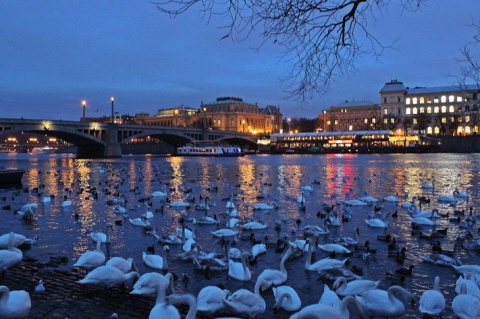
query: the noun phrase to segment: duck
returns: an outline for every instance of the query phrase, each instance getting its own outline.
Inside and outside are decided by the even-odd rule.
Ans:
[[[298,312],[293,314],[289,319],[320,319],[331,318],[346,319],[350,318],[348,304],[353,304],[355,309],[361,318],[363,315],[363,310],[360,305],[358,301],[352,296],[345,296],[341,301],[339,307],[333,307],[329,305],[321,303],[314,304],[306,306]]]
[[[24,290],[11,290],[6,286],[1,285],[0,288],[0,318],[10,319],[19,318],[27,318],[31,309],[31,300],[30,296],[28,292]]]
[[[90,284],[110,288],[136,278],[139,278],[140,276],[138,272],[134,272],[124,273],[116,267],[108,266],[103,265],[96,268],[89,273],[82,279],[76,282],[80,284]]]
[[[278,286],[286,282],[288,276],[287,271],[285,267],[285,263],[292,253],[292,248],[288,244],[287,249],[282,258],[280,262],[280,269],[266,269],[261,272],[256,281],[264,280],[267,284],[266,288],[269,288],[273,286]]]
[[[134,258],[130,258],[126,259],[122,257],[113,257],[108,260],[105,265],[107,266],[111,266],[115,267],[119,269],[124,273],[127,273],[133,270],[134,271],[138,272],[138,270],[133,259]]]
[[[241,262],[235,262],[229,259],[228,276],[230,277],[237,280],[242,281],[250,281],[251,279],[251,273],[247,266],[247,259],[251,258],[251,252],[247,251],[242,253],[241,258]]]
[[[3,277],[5,270],[13,266],[19,262],[23,259],[23,254],[21,250],[13,246],[14,236],[15,238],[15,233],[10,231],[9,235],[9,239],[7,247],[7,249],[4,249],[0,250],[0,270],[2,273],[2,277]]]
[[[142,252],[142,258],[145,264],[146,265],[151,268],[158,269],[168,269],[168,262],[166,256],[167,255],[169,251],[169,247],[168,245],[164,245],[162,249],[162,255],[150,254],[145,253],[147,252]]]
[[[274,287],[272,288],[275,299],[275,303],[272,309],[277,309],[282,308],[290,312],[294,311],[298,311],[301,307],[302,304],[297,292],[292,287],[285,285]]]
[[[347,282],[347,279],[344,277],[340,277],[333,283],[333,288],[336,294],[340,296],[355,295],[361,295],[368,290],[376,289],[380,282],[380,280],[377,281],[365,279],[357,279]]]
[[[258,315],[264,313],[266,309],[266,305],[265,301],[261,295],[261,291],[269,284],[264,281],[258,280],[255,284],[254,291],[252,292],[246,289],[239,289],[222,301],[228,313],[232,313],[239,316],[243,318],[254,318]]]
[[[397,285],[393,285],[386,290],[374,289],[366,291],[360,296],[355,296],[355,297],[368,315],[372,317],[380,317],[393,318],[402,316],[407,312],[404,304],[397,296],[398,294],[402,295],[405,301],[410,302],[414,302],[414,296],[404,288]]]
[[[441,292],[439,288],[440,278],[439,276],[435,276],[434,281],[433,288],[425,291],[422,294],[419,301],[419,310],[423,315],[437,316],[441,314],[444,310],[446,306],[445,298]]]
[[[96,243],[96,249],[93,251],[88,251],[82,254],[79,258],[75,264],[73,264],[74,267],[78,267],[85,270],[91,270],[96,268],[99,266],[103,265],[105,263],[106,257],[104,253],[101,249],[101,242],[99,239]]]
[[[222,301],[230,295],[232,295],[230,291],[217,286],[204,286],[200,291],[197,296],[196,303],[197,301],[197,312],[205,316],[212,317],[216,316],[224,311],[225,307]]]

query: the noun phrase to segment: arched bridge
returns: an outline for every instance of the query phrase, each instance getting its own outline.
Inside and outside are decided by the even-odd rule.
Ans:
[[[245,133],[204,129],[185,127],[172,127],[126,124],[101,123],[97,122],[85,122],[54,120],[20,119],[0,119],[0,136],[14,133],[27,132],[44,134],[61,139],[77,146],[77,157],[82,158],[105,157],[121,157],[121,144],[126,143],[134,138],[140,138],[149,136],[160,139],[166,143],[176,147],[191,142],[207,141],[216,142],[222,142],[231,144],[256,146],[256,140],[252,135]]]

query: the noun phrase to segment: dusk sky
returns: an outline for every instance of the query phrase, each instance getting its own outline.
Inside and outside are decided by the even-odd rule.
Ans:
[[[387,50],[378,62],[368,55],[356,62],[357,72],[336,78],[328,95],[316,96],[303,105],[282,91],[280,79],[288,75],[291,64],[282,58],[282,48],[275,44],[268,42],[260,46],[261,40],[255,33],[245,41],[221,40],[226,31],[221,28],[227,21],[217,20],[206,21],[198,6],[180,16],[174,18],[162,13],[149,1],[112,0],[52,1],[0,1],[0,118],[21,118],[79,120],[82,115],[81,100],[87,100],[86,116],[110,115],[110,97],[115,96],[115,110],[122,114],[148,113],[153,116],[158,109],[185,106],[194,108],[223,96],[241,97],[245,102],[279,106],[285,117],[300,117],[315,118],[320,111],[346,100],[353,101],[366,100],[379,103],[379,92],[385,83],[393,79],[401,81],[407,86],[447,86],[455,82],[448,74],[459,74],[460,49],[473,38],[474,30],[467,25],[478,19],[479,0],[443,0],[427,1],[421,11],[414,13],[401,11],[399,1],[392,1],[387,10],[378,13],[370,31],[385,45],[398,38],[398,50]]]

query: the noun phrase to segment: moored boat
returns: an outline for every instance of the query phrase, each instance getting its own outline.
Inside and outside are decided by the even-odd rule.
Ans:
[[[4,168],[0,169],[0,185],[16,184],[20,184],[25,171],[20,169],[2,169]]]
[[[188,144],[184,146],[178,147],[176,151],[176,155],[183,156],[202,156],[225,157],[235,157],[242,156],[245,154],[239,146],[229,145],[196,145]]]

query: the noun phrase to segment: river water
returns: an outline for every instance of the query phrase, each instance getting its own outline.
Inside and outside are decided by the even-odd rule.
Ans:
[[[18,154],[0,154],[1,167],[26,169],[22,184],[24,189],[0,189],[0,197],[5,197],[2,206],[10,204],[13,210],[3,210],[0,235],[12,231],[37,238],[37,242],[24,252],[24,256],[46,261],[52,256],[67,256],[69,262],[63,267],[70,268],[83,252],[96,249],[88,231],[103,231],[108,223],[115,225],[109,232],[111,246],[101,248],[110,256],[133,257],[141,275],[152,270],[142,262],[142,252],[154,244],[156,253],[160,253],[162,246],[141,227],[132,225],[128,218],[136,218],[148,210],[154,212],[150,222],[160,235],[174,234],[182,216],[187,220],[186,224],[191,227],[191,218],[200,219],[206,212],[193,209],[200,202],[200,196],[209,198],[209,216],[215,216],[224,223],[227,200],[232,193],[242,221],[261,221],[269,227],[257,233],[257,238],[274,244],[281,236],[290,240],[303,239],[301,228],[307,225],[323,225],[323,207],[333,205],[338,217],[345,215],[346,209],[352,212],[351,218],[343,220],[339,227],[330,227],[330,234],[320,237],[320,244],[329,243],[340,236],[351,236],[355,228],[359,228],[359,247],[368,240],[376,252],[365,258],[364,251],[355,251],[347,268],[355,266],[363,269],[363,278],[380,280],[379,288],[386,289],[391,285],[399,283],[417,298],[417,306],[409,306],[405,317],[421,317],[417,307],[422,292],[432,287],[434,275],[440,275],[440,288],[448,303],[443,318],[453,318],[451,303],[455,295],[455,269],[425,263],[419,256],[432,254],[431,240],[419,237],[418,232],[412,232],[410,216],[401,205],[423,195],[431,202],[422,206],[422,210],[438,209],[437,229],[448,227],[446,237],[437,238],[445,252],[453,249],[456,238],[470,231],[474,238],[478,238],[478,224],[465,225],[453,220],[455,211],[472,211],[475,221],[480,199],[479,190],[480,154],[421,154],[361,155],[340,154],[324,155],[255,155],[238,158],[197,158],[146,156],[124,156],[119,159],[76,159],[70,155],[48,154],[40,155]],[[266,267],[278,269],[281,257],[272,244],[268,246],[267,253],[259,256],[256,264],[249,265],[252,276],[250,283],[228,279],[227,270],[206,275],[193,269],[192,262],[176,260],[175,256],[182,251],[181,245],[170,245],[169,270],[180,276],[184,273],[190,280],[176,280],[176,291],[197,294],[203,286],[221,283],[232,292],[243,287],[252,290],[257,277]],[[333,282],[320,278],[317,273],[303,270],[307,254],[286,262],[288,277],[286,284],[297,290],[304,306],[318,302],[325,285]],[[170,202],[183,201],[187,193],[196,200],[191,209],[168,207],[157,198],[145,201],[152,193],[166,189]],[[211,250],[214,239],[210,232],[224,226],[196,224],[196,241],[207,251]],[[360,198],[367,195],[380,199],[390,195],[398,196],[399,202],[377,202],[381,212],[375,212],[374,205],[358,206],[345,206],[344,201]],[[398,239],[399,247],[406,247],[406,257],[403,263],[389,255],[388,244],[380,240],[387,233]],[[283,310],[273,314],[272,307],[275,301],[272,290],[263,293],[268,308],[260,318],[288,318],[291,314]],[[32,221],[21,220],[13,211],[32,201],[40,205]],[[369,214],[395,216],[396,211],[399,217],[389,217],[389,229],[371,228],[365,221]],[[468,199],[460,199],[455,206],[437,201],[440,195],[452,196],[456,188],[469,194]],[[386,272],[414,265],[413,274],[400,283],[399,278],[388,278]],[[461,249],[458,256],[464,264],[479,264],[480,258],[477,253]],[[127,214],[115,213],[115,205],[109,205],[106,201],[119,196],[126,199]],[[240,231],[236,248],[249,251],[253,243],[242,238],[249,237],[250,232]],[[259,202],[278,204],[279,208],[271,211],[254,211],[252,205]],[[300,209],[296,199],[302,194],[302,186],[310,186],[314,191],[304,191],[305,210]],[[327,252],[319,251],[314,255],[317,260],[328,256]],[[43,204],[41,198],[54,195],[50,204]],[[424,183],[434,183],[434,189],[422,189]],[[61,206],[64,199],[71,201],[71,206]],[[43,191],[40,196],[34,191],[36,187]],[[94,188],[98,194],[98,198],[92,195]],[[223,249],[215,246],[217,253]]]

